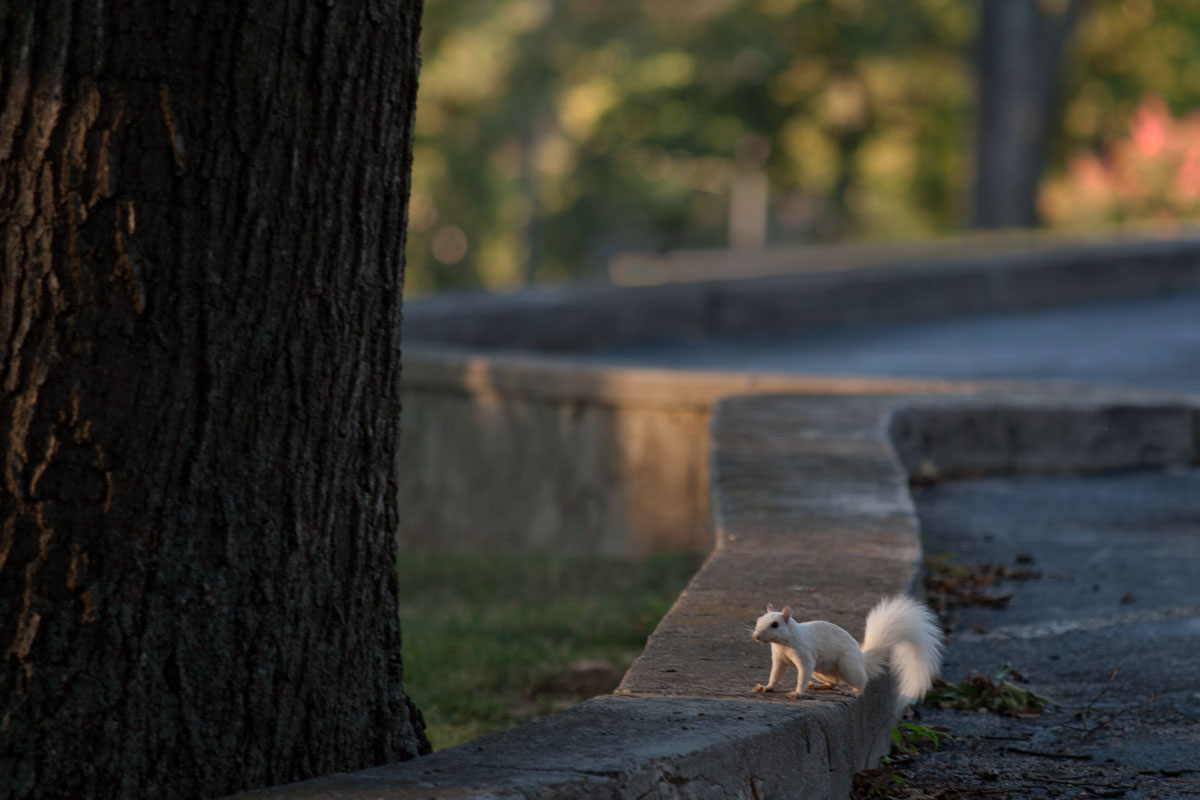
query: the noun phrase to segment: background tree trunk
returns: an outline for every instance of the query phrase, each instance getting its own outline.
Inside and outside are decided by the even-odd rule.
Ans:
[[[1077,15],[1077,0],[1053,3],[1045,0],[981,0],[978,52],[978,109],[974,225],[986,228],[1035,226],[1038,222],[1037,192],[1052,126],[1056,123],[1060,64],[1064,47]]]
[[[0,792],[13,797],[203,797],[411,757],[428,749],[420,718],[402,688],[394,539],[398,518],[394,473],[399,427],[400,312],[421,0],[339,3],[269,0],[220,9],[200,0],[106,2],[0,0],[0,254]]]

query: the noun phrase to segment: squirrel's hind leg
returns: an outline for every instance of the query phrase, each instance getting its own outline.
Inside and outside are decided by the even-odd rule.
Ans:
[[[861,689],[858,689],[844,682],[837,676],[829,676],[818,673],[813,674],[814,683],[810,683],[810,688],[835,691],[842,696],[854,697],[861,693]]]
[[[817,689],[836,689],[840,681],[838,677],[826,675],[815,671],[812,676],[812,682],[810,686]]]
[[[850,691],[842,693],[848,696],[856,696],[864,690],[869,680],[869,677],[863,657],[856,652],[853,657],[843,658],[838,668],[838,673]]]

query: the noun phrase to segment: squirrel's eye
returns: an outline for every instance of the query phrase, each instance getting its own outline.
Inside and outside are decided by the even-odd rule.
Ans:
[[[778,623],[777,621],[773,621],[769,627],[776,628],[778,627]]]

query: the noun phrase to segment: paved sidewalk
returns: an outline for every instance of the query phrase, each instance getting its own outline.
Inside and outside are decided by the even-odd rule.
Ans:
[[[1192,292],[1168,296],[1053,309],[1039,312],[976,314],[924,322],[850,325],[769,337],[707,339],[614,349],[593,356],[602,363],[684,369],[733,369],[814,374],[965,379],[1041,379],[1087,381],[1169,391],[1200,391],[1200,293]]]
[[[970,797],[1046,798],[1053,797],[1200,798],[1200,514],[1200,469],[1175,468],[1088,476],[992,478],[941,484],[914,492],[928,554],[951,553],[954,564],[973,565],[988,562],[1012,566],[1020,554],[1042,577],[999,585],[994,592],[1013,594],[1008,608],[969,607],[952,610],[946,679],[957,682],[973,672],[991,674],[1008,663],[1028,679],[1028,687],[1061,703],[1037,719],[1013,719],[967,711],[920,709],[921,724],[948,726],[955,740],[901,773],[913,788],[955,787]]]

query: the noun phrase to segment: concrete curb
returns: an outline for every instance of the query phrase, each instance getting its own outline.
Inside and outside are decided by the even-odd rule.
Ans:
[[[713,420],[713,507],[718,546],[659,626],[614,696],[597,698],[550,718],[413,761],[251,793],[252,798],[681,797],[777,797],[845,798],[855,772],[875,762],[888,748],[894,692],[889,680],[874,682],[859,699],[819,691],[798,701],[748,693],[768,670],[768,651],[750,640],[746,628],[767,600],[791,603],[799,617],[830,619],[861,636],[863,617],[877,598],[909,589],[917,573],[921,547],[908,485],[913,469],[930,462],[940,473],[1101,469],[1199,462],[1200,408],[1183,399],[1169,403],[1132,394],[1097,390],[1071,400],[1031,393],[1007,398],[948,398],[923,395],[801,397],[772,395],[721,400]]]
[[[865,706],[820,701],[783,708],[755,702],[701,699],[623,698],[610,696],[593,699],[554,716],[415,761],[253,793],[245,798],[287,798],[291,800],[409,798],[628,798],[638,797],[753,798],[796,796],[793,789],[824,784],[858,754],[847,750],[845,731],[854,727]]]

